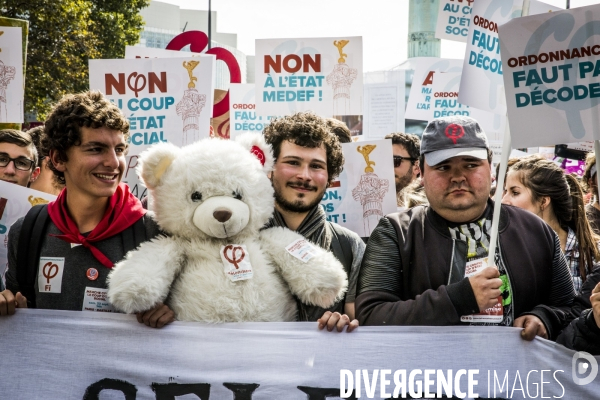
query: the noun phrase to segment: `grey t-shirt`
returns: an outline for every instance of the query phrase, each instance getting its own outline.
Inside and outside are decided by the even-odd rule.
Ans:
[[[39,274],[35,284],[36,302],[36,307],[42,309],[71,310],[82,310],[86,287],[107,289],[106,279],[111,269],[104,266],[92,255],[90,250],[82,246],[73,246],[64,240],[51,236],[62,234],[50,219],[45,234],[41,242],[40,258],[54,258],[63,262],[62,280],[58,282],[53,279],[54,291],[58,289],[57,284],[60,284],[60,293],[50,293],[40,290],[40,285],[44,288],[50,281],[43,277],[41,283]],[[11,226],[8,236],[8,269],[6,273],[6,288],[17,294],[19,290],[16,267],[18,243],[20,233],[24,218],[20,218]],[[123,242],[121,233],[92,244],[113,262],[119,262],[124,256]],[[158,226],[148,213],[143,217],[147,240],[156,237],[160,232]],[[90,280],[87,276],[89,268],[95,269],[99,276],[94,280]],[[48,275],[54,274],[54,270],[47,269]]]

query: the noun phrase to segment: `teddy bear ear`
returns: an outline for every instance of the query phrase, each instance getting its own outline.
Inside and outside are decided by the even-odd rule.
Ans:
[[[138,174],[142,179],[145,185],[149,189],[153,189],[161,184],[161,179],[178,154],[180,149],[171,143],[161,143],[153,146],[141,153],[139,163],[137,167]]]
[[[235,141],[240,144],[250,152],[255,155],[262,165],[262,169],[266,172],[272,171],[274,159],[271,146],[266,142],[262,134],[250,133],[245,133],[236,137]]]

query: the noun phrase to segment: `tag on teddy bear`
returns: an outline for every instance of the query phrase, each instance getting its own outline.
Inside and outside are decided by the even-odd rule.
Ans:
[[[234,282],[244,280],[251,279],[253,275],[253,272],[249,257],[249,253],[244,245],[231,244],[226,246],[221,247],[220,255],[223,262],[225,274]]]
[[[310,242],[305,239],[298,239],[286,247],[286,249],[291,255],[305,263],[309,261],[314,255],[313,247]]]

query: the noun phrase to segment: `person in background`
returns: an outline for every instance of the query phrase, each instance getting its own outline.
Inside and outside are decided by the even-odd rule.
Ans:
[[[600,235],[600,208],[597,179],[597,175],[596,158],[594,153],[589,153],[586,159],[585,171],[582,180],[584,187],[587,187],[588,191],[591,195],[592,200],[587,204],[585,209],[591,228],[596,234]]]
[[[31,137],[28,133],[11,129],[0,130],[0,180],[26,187],[36,180],[41,171],[38,165],[38,155],[37,150]]]
[[[26,132],[31,135],[39,156],[38,159],[38,166],[40,169],[40,173],[37,179],[30,184],[30,188],[57,196],[64,187],[64,184],[59,183],[57,176],[52,171],[48,165],[50,159],[46,153],[45,155],[41,143],[44,130],[44,126],[43,125],[32,128]]]
[[[561,249],[566,258],[577,295],[581,293],[583,284],[588,274],[600,267],[600,253],[598,249],[598,243],[600,239],[592,230],[586,216],[582,189],[574,176],[566,174],[559,166],[552,162],[535,155],[523,158],[518,162],[511,166],[508,172],[505,187],[505,193],[501,203],[525,209],[542,218],[556,233],[560,240]]]
[[[417,135],[402,133],[393,133],[385,136],[385,139],[391,139],[393,152],[395,184],[397,201],[397,206],[401,208],[405,206],[402,191],[412,182],[418,178],[420,173],[419,164],[420,140]]]
[[[345,123],[337,119],[333,118],[327,118],[326,121],[327,125],[332,133],[337,136],[339,143],[348,143],[352,142],[352,138],[351,133],[349,129]]]

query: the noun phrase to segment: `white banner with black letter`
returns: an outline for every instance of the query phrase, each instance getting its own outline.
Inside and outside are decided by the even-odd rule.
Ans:
[[[429,393],[452,394],[459,398],[545,398],[586,399],[597,398],[600,382],[591,375],[597,374],[600,358],[570,351],[552,342],[540,339],[529,342],[522,340],[517,329],[496,327],[362,327],[353,333],[318,331],[316,323],[248,323],[215,325],[176,322],[158,331],[137,323],[131,315],[62,311],[18,310],[14,316],[1,318],[0,327],[2,342],[2,375],[0,389],[2,399],[168,399],[181,398],[253,400],[313,400],[348,396],[350,386],[355,390],[356,398],[389,398],[395,393],[406,398]],[[593,381],[586,385],[580,385],[591,376]],[[573,355],[588,357],[576,360]]]

